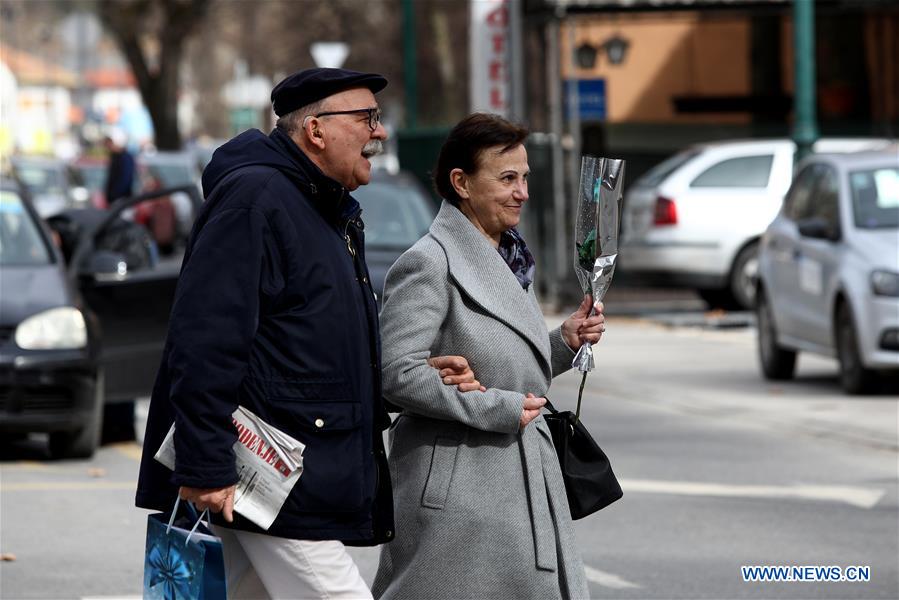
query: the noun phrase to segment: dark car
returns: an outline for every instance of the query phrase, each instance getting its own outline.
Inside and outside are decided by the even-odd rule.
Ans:
[[[119,200],[111,210],[86,209],[62,211],[43,224],[22,190],[4,185],[0,207],[0,290],[0,430],[16,434],[48,432],[52,457],[84,457],[92,455],[102,430],[120,407],[132,408],[134,399],[150,394],[161,355],[181,260],[178,256],[160,260],[150,233],[143,226],[119,217],[124,210],[150,198],[145,196]],[[161,189],[159,195],[186,191],[193,199],[195,212],[200,201],[194,188]]]
[[[54,456],[84,457],[92,454],[98,442],[102,412],[103,378],[98,361],[98,333],[95,319],[84,308],[68,279],[63,257],[29,200],[14,186],[3,184],[0,188],[0,294],[0,428],[5,433],[49,432],[50,450]]]
[[[79,172],[64,161],[56,158],[18,155],[10,159],[12,174],[16,181],[28,191],[33,205],[40,216],[45,218],[58,213],[67,208],[86,206],[90,199],[90,194]]]
[[[426,233],[436,213],[436,205],[412,176],[406,173],[392,174],[375,171],[369,184],[354,191],[353,195],[363,208],[362,218],[365,224],[366,261],[368,265],[373,287],[380,301],[387,271],[401,254]]]

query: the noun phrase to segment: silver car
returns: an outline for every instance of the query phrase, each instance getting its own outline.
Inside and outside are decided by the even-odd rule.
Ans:
[[[790,379],[794,374],[797,352],[806,351],[838,358],[842,388],[849,394],[863,393],[875,390],[881,372],[899,373],[899,146],[882,152],[845,155],[820,155],[809,158],[800,167],[780,211],[762,237],[759,255],[759,277],[757,294],[758,350],[762,373],[769,379]]]
[[[756,283],[758,239],[779,209],[793,176],[795,144],[787,139],[714,142],[691,147],[656,166],[635,182],[627,192],[622,219],[622,245],[618,269],[634,278],[650,283],[693,288],[712,307],[749,309],[753,306]],[[889,142],[884,139],[824,139],[815,143],[814,152],[841,153],[884,148]]]

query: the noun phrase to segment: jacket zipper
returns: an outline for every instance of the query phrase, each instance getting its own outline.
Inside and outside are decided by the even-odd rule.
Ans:
[[[347,247],[349,253],[355,260],[356,254],[355,248],[354,248],[350,237],[348,231],[352,218],[348,219],[344,227],[344,237]]]

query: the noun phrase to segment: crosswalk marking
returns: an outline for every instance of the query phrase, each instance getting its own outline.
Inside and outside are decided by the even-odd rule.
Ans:
[[[670,481],[625,479],[620,481],[622,488],[625,492],[669,494],[677,495],[777,499],[794,499],[839,502],[866,509],[874,507],[884,495],[884,490],[846,486],[797,485],[791,486],[770,486],[738,485],[714,483],[702,483],[682,481]]]
[[[764,486],[635,479],[623,479],[619,481],[625,493],[643,493],[694,496],[742,498],[777,499],[790,499],[837,502],[864,509],[873,508],[885,494],[884,490],[847,486],[799,485],[789,486]],[[135,481],[47,481],[0,483],[0,491],[5,492],[38,491],[83,491],[106,490],[133,490],[137,486]]]
[[[104,490],[135,490],[137,485],[136,481],[44,481],[40,482],[26,482],[0,483],[0,492],[21,491],[81,491]]]
[[[604,587],[615,589],[639,589],[641,586],[626,580],[614,574],[601,571],[585,565],[586,576],[588,580]]]

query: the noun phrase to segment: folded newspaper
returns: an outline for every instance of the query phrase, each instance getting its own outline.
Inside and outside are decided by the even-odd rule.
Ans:
[[[304,444],[261,420],[258,416],[242,406],[231,415],[239,437],[233,447],[239,476],[234,499],[233,509],[266,531],[279,513],[287,497],[302,473]],[[175,467],[174,424],[167,435],[154,458],[172,471]]]

